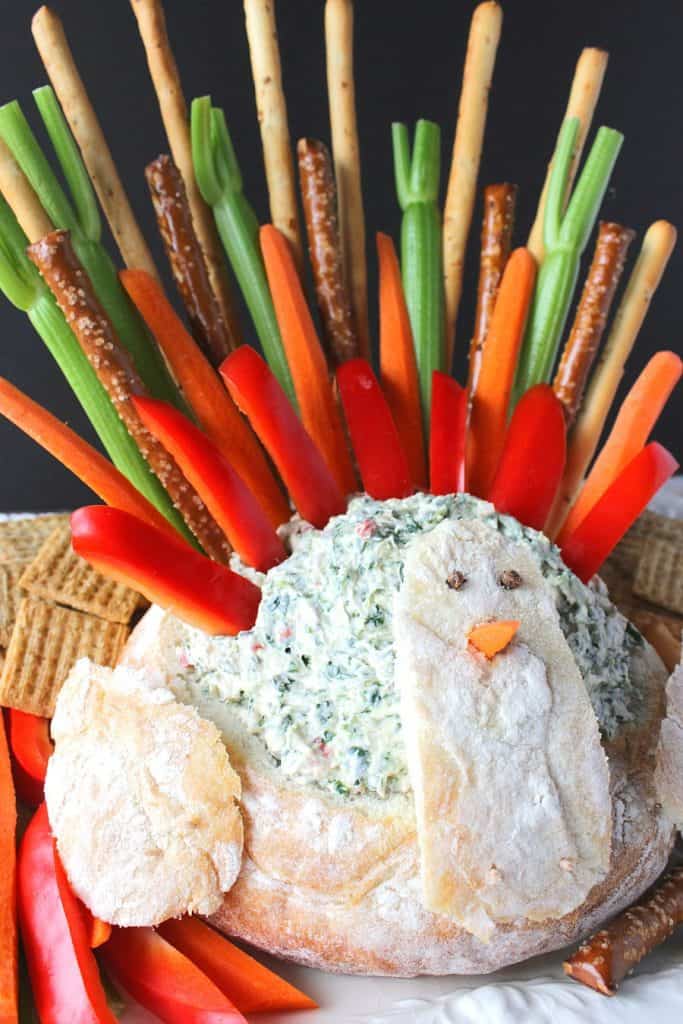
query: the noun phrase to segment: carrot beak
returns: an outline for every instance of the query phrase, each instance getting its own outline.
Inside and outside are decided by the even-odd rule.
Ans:
[[[521,622],[512,620],[483,623],[473,628],[468,637],[470,643],[490,660],[509,645],[519,628]]]

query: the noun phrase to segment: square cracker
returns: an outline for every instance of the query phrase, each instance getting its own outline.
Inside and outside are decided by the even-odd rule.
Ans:
[[[6,563],[0,566],[0,647],[8,647],[21,594],[19,581],[24,568],[23,563]]]
[[[633,587],[634,594],[658,606],[683,615],[683,542],[671,540],[661,536],[654,536],[647,539],[644,543],[634,578]]]
[[[57,526],[43,544],[37,556],[24,570],[20,583],[21,587],[32,595],[96,615],[111,622],[128,623],[132,617],[141,600],[137,592],[100,574],[72,550],[70,527],[68,521]]]
[[[56,526],[62,523],[68,523],[69,518],[68,514],[57,513],[16,519],[10,519],[0,522],[0,563],[20,563],[27,564],[34,559],[44,541],[52,533]]]
[[[82,657],[89,657],[97,664],[114,667],[129,633],[126,626],[46,602],[39,598],[29,596],[22,599],[0,679],[0,704],[45,717],[52,717],[58,692],[75,661]]]

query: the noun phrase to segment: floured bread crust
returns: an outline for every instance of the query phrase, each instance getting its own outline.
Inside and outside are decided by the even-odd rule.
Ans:
[[[683,665],[679,665],[670,678],[666,688],[667,706],[667,714],[662,723],[657,758],[655,781],[658,794],[665,810],[674,822],[679,830],[683,830]]]
[[[574,910],[607,874],[610,859],[611,807],[607,762],[589,697],[560,625],[554,596],[529,549],[476,521],[445,522],[415,540],[408,552],[395,609],[396,680],[401,692],[402,716],[416,810],[425,906],[450,917],[484,941],[490,940],[497,922],[559,918]],[[468,645],[467,636],[476,625],[498,619],[521,622],[513,643],[490,660]],[[516,585],[506,588],[499,580],[513,570]],[[456,590],[446,582],[456,571],[463,582]]]
[[[193,697],[200,714],[217,720],[243,785],[242,805],[245,827],[245,853],[239,878],[211,920],[221,930],[273,953],[308,965],[339,972],[407,976],[419,974],[482,973],[567,945],[589,934],[605,919],[634,901],[662,872],[673,844],[672,823],[659,805],[653,782],[655,752],[662,714],[666,669],[649,645],[639,657],[638,671],[648,680],[650,718],[639,730],[624,734],[608,752],[612,814],[611,854],[608,875],[594,886],[581,906],[557,920],[539,923],[522,920],[496,925],[487,944],[464,930],[447,916],[431,912],[423,904],[413,797],[395,797],[390,801],[338,799],[315,788],[287,785],[270,769],[259,744],[245,735],[237,720],[197,692]],[[153,607],[134,632],[123,658],[128,664],[145,667],[147,679],[173,686],[175,619]]]
[[[244,826],[236,803],[242,787],[217,728],[194,710],[175,701],[169,689],[153,685],[145,674],[120,666],[113,671],[83,659],[76,663],[60,692],[51,728],[56,749],[49,761],[45,786],[48,814],[61,859],[74,890],[97,917],[120,926],[152,925],[187,912],[210,914],[216,910],[241,869]]]

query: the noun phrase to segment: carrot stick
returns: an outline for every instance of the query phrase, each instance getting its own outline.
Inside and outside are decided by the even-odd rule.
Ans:
[[[381,383],[409,463],[412,478],[417,488],[426,488],[427,472],[419,385],[412,331],[403,289],[400,266],[392,239],[388,235],[377,233],[377,245],[379,268],[380,361]]]
[[[109,505],[129,512],[177,539],[177,531],[103,455],[78,436],[74,431],[5,379],[0,378],[0,413],[59,461]]]
[[[263,452],[253,434],[222,385],[218,376],[178,317],[159,284],[143,270],[123,270],[120,275],[123,286],[145,321],[174,370],[178,380],[204,431],[221,450],[259,501],[275,527],[290,518],[290,512],[286,500],[269,467]]]
[[[663,350],[652,357],[625,398],[612,429],[581,490],[575,503],[566,519],[558,538],[558,545],[580,524],[590,510],[629,462],[633,459],[645,444],[664,406],[683,373],[683,363],[677,354]]]
[[[264,225],[260,231],[260,242],[268,280],[287,360],[293,377],[295,390],[304,426],[318,448],[335,480],[344,494],[352,493],[358,486],[348,448],[341,418],[327,370],[327,364],[301,286],[293,256],[287,240],[274,225]]]
[[[17,821],[16,800],[7,741],[2,716],[0,711],[0,863],[2,867],[0,871],[0,1024],[15,1024],[18,1020],[18,951],[16,893],[16,827]]]
[[[475,391],[472,397],[467,479],[470,492],[476,495],[487,495],[495,474],[505,439],[509,401],[517,364],[517,359],[523,338],[536,275],[536,263],[528,249],[518,248],[510,256],[502,278],[483,353]]]

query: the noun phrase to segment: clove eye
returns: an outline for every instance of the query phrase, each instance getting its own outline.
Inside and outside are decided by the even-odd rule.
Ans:
[[[446,578],[446,585],[453,590],[461,590],[467,581],[467,577],[462,573],[458,571],[454,571]]]
[[[500,586],[507,590],[513,590],[519,588],[522,583],[522,577],[515,569],[509,569],[503,571],[500,575],[498,581]]]

